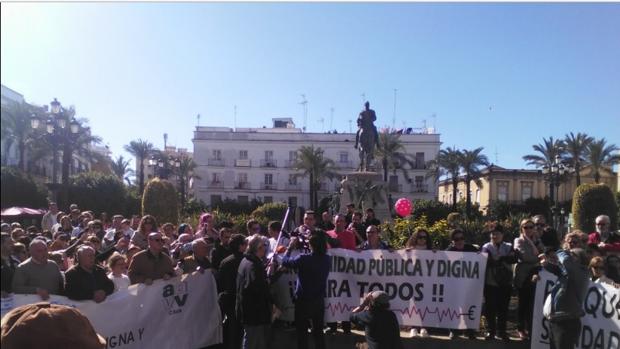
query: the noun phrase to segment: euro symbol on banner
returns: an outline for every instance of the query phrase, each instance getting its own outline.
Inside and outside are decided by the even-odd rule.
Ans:
[[[460,316],[464,316],[465,315],[471,320],[475,320],[474,313],[476,306],[474,305],[470,306],[470,307],[468,312],[459,314]]]

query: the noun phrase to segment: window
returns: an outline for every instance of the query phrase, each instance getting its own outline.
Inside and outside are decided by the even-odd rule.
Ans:
[[[249,203],[249,199],[248,196],[244,195],[241,195],[237,197],[237,200],[239,204],[247,204]]]
[[[475,200],[476,203],[480,204],[480,193],[481,195],[480,189],[476,189],[476,193]]]
[[[415,162],[416,166],[416,169],[424,169],[425,167],[425,156],[424,152],[416,152],[416,158]]]
[[[289,178],[288,183],[292,185],[296,185],[297,183],[297,178],[298,176],[294,174],[289,174]]]
[[[422,188],[424,183],[424,176],[415,176],[415,186],[418,188]]]
[[[521,185],[521,200],[524,201],[532,197],[533,189],[533,182],[522,182]]]
[[[222,202],[222,198],[221,195],[211,195],[211,205],[216,205],[221,203]]]
[[[273,184],[273,175],[271,174],[265,174],[264,179],[264,181],[266,185],[270,185]]]
[[[348,163],[348,152],[340,152],[339,155],[339,162],[342,163]]]
[[[266,203],[272,203],[273,201],[273,197],[271,196],[266,196],[265,195],[264,200],[263,202]]]
[[[398,176],[396,175],[390,175],[389,178],[389,184],[394,185],[394,184],[398,184]]]
[[[239,153],[239,160],[247,160],[248,158],[248,151],[246,150],[240,150]]]
[[[296,151],[289,151],[289,159],[290,161],[294,161],[297,160],[298,152]]]
[[[272,160],[273,158],[273,151],[269,150],[268,150],[266,151],[265,152],[265,160]]]
[[[220,173],[212,173],[212,177],[210,178],[212,178],[211,182],[214,183],[220,183],[221,181],[221,177]]]
[[[239,173],[238,176],[238,182],[241,183],[247,183],[248,180],[247,173]]]
[[[508,199],[508,190],[509,182],[507,181],[497,181],[497,200],[503,201],[507,201]]]
[[[217,149],[215,149],[212,151],[213,159],[217,160],[221,160],[221,150]]]
[[[293,196],[288,198],[288,202],[289,206],[296,207],[297,205],[297,197]]]

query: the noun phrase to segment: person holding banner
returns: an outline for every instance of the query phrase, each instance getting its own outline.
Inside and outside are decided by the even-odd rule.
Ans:
[[[326,286],[331,263],[330,257],[326,253],[326,243],[324,234],[314,234],[310,236],[309,243],[312,252],[291,257],[292,250],[297,249],[298,239],[293,236],[282,260],[282,267],[297,269],[297,278],[295,290],[295,321],[297,336],[297,349],[308,349],[308,329],[309,321],[312,321],[312,332],[316,349],[325,349],[325,342],[323,330],[325,309],[324,302]]]
[[[418,228],[412,235],[408,240],[406,244],[406,250],[409,251],[414,249],[417,250],[432,250],[432,242],[429,235],[428,231],[422,228]],[[410,336],[413,337],[419,336],[423,338],[429,337],[428,331],[424,328],[413,327],[410,331]]]
[[[584,302],[589,285],[588,270],[588,258],[584,249],[577,248],[569,250],[561,250],[557,251],[558,264],[545,263],[545,269],[555,274],[558,278],[546,300],[543,309],[543,314],[549,320],[550,334],[550,349],[568,349],[576,347],[581,331],[581,319],[585,314],[583,307]]]
[[[483,246],[481,251],[487,254],[487,265],[485,278],[484,295],[485,303],[484,308],[488,326],[488,332],[484,339],[489,340],[494,340],[497,334],[502,340],[507,341],[509,340],[506,330],[507,317],[512,288],[513,273],[511,265],[516,263],[517,259],[516,255],[511,245],[503,241],[503,227],[498,224],[494,224],[489,227],[488,232],[490,236],[490,241]]]
[[[379,228],[375,225],[369,225],[366,231],[367,240],[365,241],[359,246],[360,250],[373,250],[377,249],[382,250],[391,250],[389,244],[383,241],[380,236],[380,232]]]
[[[268,280],[263,259],[265,255],[268,243],[267,239],[257,232],[248,238],[248,247],[243,259],[239,266],[237,277],[236,309],[237,317],[241,322],[244,330],[243,342],[242,349],[262,349],[267,348],[267,343],[269,327],[271,320],[271,309],[272,305]]]
[[[78,300],[93,300],[98,303],[103,302],[107,296],[113,293],[115,286],[112,280],[107,277],[105,269],[100,266],[95,264],[95,250],[89,246],[83,245],[77,251],[76,256],[77,264],[69,269],[65,274],[65,294],[69,299]]]
[[[36,238],[29,244],[31,257],[18,265],[15,271],[12,282],[12,290],[14,293],[33,294],[38,294],[42,300],[47,300],[51,294],[62,294],[64,291],[64,282],[63,277],[57,264],[53,261],[48,259],[48,250],[47,245],[44,240]]]
[[[174,262],[169,256],[162,252],[163,248],[163,239],[161,233],[153,232],[148,235],[148,249],[137,253],[133,258],[129,266],[128,275],[132,284],[143,283],[150,286],[155,279],[162,279],[166,280],[175,275],[174,266]]]
[[[537,240],[535,234],[535,227],[534,222],[528,218],[520,221],[520,236],[514,239],[514,249],[517,253],[518,259],[515,269],[514,284],[518,291],[518,333],[521,340],[528,340],[531,332],[532,324],[534,299],[536,283],[532,278],[540,270],[539,256],[544,255],[544,247]]]
[[[400,331],[398,321],[395,314],[390,310],[389,295],[383,291],[374,291],[367,294],[362,303],[357,307],[353,309],[349,319],[356,324],[365,328],[365,334],[367,343],[369,349],[402,349],[403,347],[400,337]]]

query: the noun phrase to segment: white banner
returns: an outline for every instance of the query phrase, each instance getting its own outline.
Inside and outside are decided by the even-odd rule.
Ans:
[[[582,328],[578,343],[577,348],[620,349],[620,291],[612,286],[590,282],[584,304],[585,316],[581,318]],[[537,284],[534,309],[531,349],[549,349],[549,321],[543,317],[542,312],[544,301],[555,282],[557,276],[543,270],[540,274],[541,279]]]
[[[487,255],[468,252],[460,252],[401,250],[391,252],[384,250],[376,250],[359,252],[340,249],[331,249],[332,268],[327,281],[326,321],[348,321],[351,310],[358,305],[365,294],[371,291],[380,290],[387,292],[391,299],[390,304],[400,323],[409,326],[424,326],[442,328],[477,329],[479,325]]]
[[[50,303],[62,304],[78,308],[91,322],[95,330],[107,340],[107,348],[198,348],[222,342],[221,315],[217,300],[217,290],[213,274],[208,271],[203,274],[196,273],[167,280],[156,280],[150,287],[143,284],[132,285],[129,289],[113,293],[103,302],[98,304],[93,301],[74,301],[62,296],[51,296]],[[37,295],[17,295],[2,299],[2,318],[11,308],[41,301]]]

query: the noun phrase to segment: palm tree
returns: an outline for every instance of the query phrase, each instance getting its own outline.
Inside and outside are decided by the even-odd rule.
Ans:
[[[484,148],[480,147],[473,150],[463,150],[459,157],[459,163],[464,173],[466,189],[466,213],[467,217],[470,217],[471,205],[471,195],[470,191],[471,181],[479,178],[481,174],[480,167],[483,166],[489,166],[489,162],[487,157],[481,153]]]
[[[123,156],[121,155],[111,162],[110,166],[114,174],[122,181],[128,181],[130,176],[134,171],[129,167],[130,163],[130,160],[125,160]]]
[[[565,145],[563,141],[558,139],[554,140],[552,136],[547,139],[543,138],[543,143],[532,146],[534,150],[541,154],[530,154],[523,156],[523,160],[527,161],[527,165],[533,165],[538,168],[546,166],[551,169],[555,161],[556,157],[562,157],[565,153]],[[550,182],[549,189],[550,198],[554,198],[554,189],[553,183]]]
[[[325,178],[332,179],[338,176],[337,170],[333,160],[324,157],[324,152],[320,147],[316,148],[313,146],[302,146],[298,151],[298,155],[293,166],[294,169],[303,172],[297,176],[309,176],[309,183],[311,208],[315,210],[318,206],[318,191],[321,181]]]
[[[142,194],[144,187],[144,161],[151,153],[154,149],[153,144],[145,140],[139,139],[130,142],[127,146],[126,144],[124,148],[127,152],[136,157],[137,164],[136,165],[136,171],[138,172],[139,188],[139,193]]]
[[[355,200],[355,206],[360,209],[373,208],[380,203],[385,203],[385,189],[381,183],[374,184],[369,180],[363,180],[357,179],[348,186],[349,197],[353,200]],[[370,205],[367,203],[370,202]]]
[[[395,175],[397,171],[401,171],[406,179],[410,181],[409,173],[406,166],[414,167],[415,162],[410,154],[407,153],[405,148],[400,139],[400,134],[392,133],[387,129],[379,133],[379,146],[375,148],[375,157],[377,162],[381,164],[383,171],[383,178],[384,182],[388,182],[388,174],[391,169]]]
[[[191,179],[202,179],[193,173],[197,165],[190,156],[182,156],[180,159],[180,165],[177,170],[178,170],[179,183],[180,189],[181,203],[181,207],[185,206],[186,199],[187,187]]]
[[[457,194],[459,178],[460,168],[459,160],[460,154],[459,150],[448,147],[448,148],[440,150],[436,158],[429,162],[429,172],[426,177],[431,176],[437,180],[444,175],[448,176],[452,183],[453,198],[452,205],[453,212],[457,210]]]
[[[586,154],[586,158],[590,164],[594,178],[596,183],[599,183],[600,179],[600,173],[603,168],[607,166],[611,167],[615,163],[620,162],[620,154],[614,153],[620,149],[614,144],[606,145],[606,140],[603,138],[599,140],[594,140],[589,143]]]
[[[18,166],[22,171],[26,171],[26,166],[25,157],[28,145],[31,143],[33,131],[30,120],[35,108],[24,102],[21,103],[11,102],[7,105],[2,107],[1,117],[2,131],[2,139],[5,143],[4,145],[7,152],[14,143],[18,147],[19,159]],[[6,164],[6,157],[4,160]]]
[[[576,176],[576,186],[580,186],[580,173],[582,165],[585,161],[585,155],[588,149],[588,145],[592,142],[593,138],[583,133],[578,133],[575,135],[571,132],[566,135],[564,140],[566,151],[567,159],[574,169]]]

